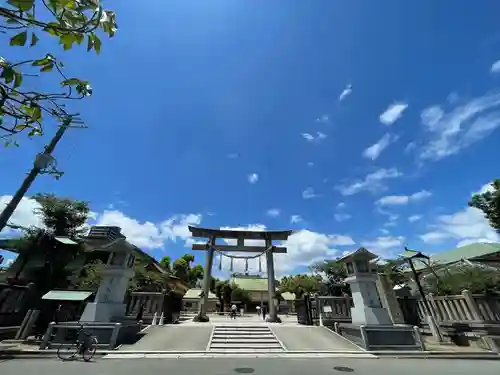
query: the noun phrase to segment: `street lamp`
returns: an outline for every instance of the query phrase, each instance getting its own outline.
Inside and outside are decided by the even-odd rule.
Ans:
[[[427,300],[418,274],[416,270],[414,265],[413,260],[425,260],[429,261],[430,258],[419,251],[410,250],[405,246],[405,251],[400,257],[408,262],[421,297],[426,311],[426,318],[432,333],[436,338],[439,342],[443,342],[443,338],[438,325],[433,316],[432,311]]]

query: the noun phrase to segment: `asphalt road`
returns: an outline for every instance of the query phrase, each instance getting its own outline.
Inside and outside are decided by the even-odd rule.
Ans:
[[[348,373],[367,375],[379,374],[384,375],[420,375],[424,374],[441,375],[468,375],[472,374],[491,375],[500,375],[500,361],[477,360],[401,359],[356,359],[352,358],[308,359],[259,358],[247,359],[243,358],[191,359],[128,359],[114,360],[97,358],[95,362],[90,363],[80,362],[64,362],[54,359],[13,359],[0,362],[0,374],[5,375],[88,375],[135,375],[139,374],[148,375],[166,374],[185,375],[233,375],[244,374],[267,375],[322,375]]]

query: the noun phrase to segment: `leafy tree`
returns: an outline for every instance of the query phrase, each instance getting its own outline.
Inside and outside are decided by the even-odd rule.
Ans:
[[[423,279],[423,285],[426,292],[431,292],[437,295],[456,295],[461,293],[466,289],[475,294],[484,294],[494,292],[500,292],[500,274],[499,270],[492,267],[487,267],[479,265],[464,265],[451,266],[444,269],[438,270],[436,274],[430,274]]]
[[[76,289],[81,290],[96,292],[98,290],[100,283],[102,279],[102,273],[105,266],[103,262],[97,259],[96,261],[86,264],[76,284]]]
[[[159,261],[160,266],[167,271],[171,271],[171,257],[169,256],[165,256]]]
[[[402,284],[406,281],[408,277],[403,274],[402,269],[406,264],[403,262],[396,260],[386,260],[385,263],[379,264],[377,266],[377,273],[383,274],[387,276],[394,286]]]
[[[298,275],[289,276],[285,276],[280,280],[279,287],[279,292],[282,293],[287,292],[294,293],[297,298],[303,297],[301,296],[306,293],[310,294],[319,292],[322,281],[321,277],[318,275],[308,275],[300,274]]]
[[[7,0],[0,8],[0,27],[2,32],[8,36],[10,47],[33,49],[25,54],[38,57],[22,59],[11,59],[3,52],[0,56],[0,138],[7,140],[5,145],[18,145],[13,135],[23,132],[30,137],[44,135],[44,122],[51,118],[57,123],[70,119],[75,124],[82,123],[65,109],[65,103],[72,100],[84,98],[92,94],[92,89],[88,81],[79,78],[66,76],[63,62],[54,55],[49,53],[38,55],[37,43],[43,36],[56,38],[64,51],[70,50],[75,44],[80,45],[86,40],[87,51],[93,50],[99,55],[102,43],[98,33],[103,32],[110,37],[114,36],[117,28],[115,12],[103,10],[98,0]],[[45,92],[32,88],[37,86],[36,78],[52,72],[59,76],[58,80],[61,87],[60,92]]]
[[[204,276],[204,270],[201,265],[197,265],[191,266],[195,259],[193,255],[189,254],[184,254],[183,256],[175,260],[172,265],[172,271],[174,275],[180,278],[180,279],[191,287],[195,287],[199,280],[202,280]]]
[[[232,283],[231,286],[232,291],[231,292],[231,301],[239,301],[243,303],[244,304],[246,304],[251,301],[250,295],[248,291],[245,290],[240,288],[234,283]]]
[[[51,289],[67,287],[69,282],[68,277],[71,271],[68,266],[80,253],[83,249],[83,245],[79,241],[77,236],[82,233],[90,211],[86,202],[65,198],[59,198],[51,194],[39,194],[32,197],[40,206],[35,212],[41,216],[44,228],[27,228],[24,238],[19,240],[19,248],[23,261],[15,277],[17,279],[32,256],[42,260],[41,266],[30,270],[24,280],[34,282],[41,294]],[[78,245],[67,245],[55,239],[62,236],[71,237]]]
[[[489,222],[491,227],[498,233],[500,233],[500,179],[495,179],[490,185],[492,189],[483,193],[474,195],[469,203],[468,203],[470,207],[474,207],[482,211],[484,215]]]
[[[322,278],[322,284],[320,288],[321,294],[336,296],[340,296],[345,293],[349,293],[349,287],[344,282],[344,280],[347,276],[345,265],[337,259],[330,260],[327,260],[311,265],[311,271]]]
[[[41,217],[47,233],[54,236],[67,236],[73,239],[82,234],[88,229],[84,226],[89,216],[90,210],[87,202],[65,198],[59,198],[52,194],[38,194],[30,198],[37,202],[41,207],[35,209],[35,213]]]

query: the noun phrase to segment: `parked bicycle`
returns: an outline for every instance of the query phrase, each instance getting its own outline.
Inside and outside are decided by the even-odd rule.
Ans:
[[[79,325],[81,326],[77,332],[76,341],[73,343],[63,344],[58,348],[57,353],[58,357],[63,361],[75,359],[78,356],[80,356],[87,362],[91,360],[95,354],[98,344],[97,338],[89,332],[85,330],[83,325]]]

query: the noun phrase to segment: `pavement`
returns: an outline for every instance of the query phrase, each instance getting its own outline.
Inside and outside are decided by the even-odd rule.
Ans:
[[[118,350],[126,350],[141,351],[145,350],[152,351],[205,351],[210,340],[213,328],[213,325],[186,325],[182,324],[178,325],[152,326],[147,329],[144,336],[137,343],[130,345],[122,345]]]
[[[270,328],[286,349],[290,351],[296,350],[313,352],[322,351],[357,351],[362,352],[364,350],[325,327],[307,326],[299,326],[271,325]]]
[[[86,375],[90,373],[98,375],[114,375],[161,374],[191,375],[195,374],[212,375],[235,375],[244,374],[267,375],[326,375],[344,373],[354,373],[360,375],[371,375],[375,374],[392,375],[401,375],[402,371],[406,375],[436,374],[441,375],[469,375],[474,372],[483,375],[500,375],[500,361],[449,360],[385,359],[335,358],[298,359],[284,358],[228,358],[206,359],[154,359],[129,361],[125,360],[105,360],[98,358],[93,362],[87,363],[82,361],[64,362],[54,359],[41,360],[37,359],[13,360],[0,361],[0,371],[2,375],[68,375]]]

